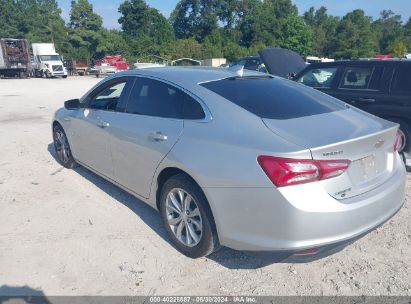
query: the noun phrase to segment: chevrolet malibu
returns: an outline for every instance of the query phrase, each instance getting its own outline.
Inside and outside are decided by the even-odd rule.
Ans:
[[[254,72],[235,72],[224,69],[173,68],[155,68],[118,73],[104,79],[81,98],[66,101],[64,107],[56,112],[52,125],[54,144],[59,162],[67,169],[79,164],[108,180],[160,211],[161,217],[169,236],[176,248],[186,255],[193,258],[209,255],[221,245],[244,251],[283,251],[298,254],[316,254],[324,248],[349,241],[366,233],[385,222],[400,209],[404,201],[406,175],[404,165],[397,151],[401,144],[397,124],[378,118],[313,89],[284,79]]]

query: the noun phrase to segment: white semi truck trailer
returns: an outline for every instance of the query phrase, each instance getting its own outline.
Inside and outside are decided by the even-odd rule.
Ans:
[[[60,77],[67,78],[67,71],[63,64],[62,60],[60,56],[56,51],[53,43],[32,43],[33,59],[33,76],[36,77],[50,78],[53,77]]]

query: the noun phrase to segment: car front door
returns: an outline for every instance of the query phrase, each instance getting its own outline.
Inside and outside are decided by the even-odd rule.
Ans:
[[[305,70],[302,74],[298,76],[294,79],[298,82],[316,89],[333,96],[336,91],[338,81],[340,74],[338,66],[332,65],[325,66],[311,66]]]
[[[107,177],[113,179],[114,175],[114,170],[110,147],[111,138],[110,127],[112,120],[115,118],[117,105],[123,101],[126,97],[127,88],[130,84],[127,78],[117,78],[106,82],[97,88],[85,99],[83,108],[77,111],[76,115],[70,118],[71,122],[71,144],[75,159],[81,163]]]
[[[137,77],[133,88],[131,92],[124,112],[119,114],[119,118],[111,123],[110,130],[113,134],[112,149],[115,179],[118,183],[144,198],[149,198],[152,180],[156,170],[160,163],[177,142],[183,130],[182,109],[185,97],[183,92],[170,84],[151,78]]]

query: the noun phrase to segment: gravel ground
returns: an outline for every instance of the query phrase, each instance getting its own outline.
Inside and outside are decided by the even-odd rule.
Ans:
[[[275,262],[227,249],[222,250],[208,258],[193,260],[184,257],[171,246],[157,213],[140,201],[85,169],[65,170],[53,158],[50,122],[54,111],[62,105],[64,100],[78,97],[98,81],[93,78],[73,77],[68,79],[0,79],[0,294],[42,292],[47,295],[286,295],[411,295],[411,231],[410,227],[411,175],[408,176],[407,201],[403,209],[386,224],[336,254],[313,262],[298,264]]]

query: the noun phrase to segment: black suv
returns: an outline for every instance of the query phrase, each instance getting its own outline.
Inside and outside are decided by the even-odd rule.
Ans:
[[[263,63],[259,56],[248,56],[250,57],[245,57],[240,59],[232,64],[230,65],[233,66],[243,66],[244,68],[244,69],[257,71]]]
[[[363,110],[380,117],[400,124],[400,130],[403,140],[403,144],[400,151],[404,153],[406,161],[407,169],[411,169],[411,60],[360,60],[356,61],[341,61],[310,64],[293,79],[296,81],[319,90],[335,97]]]

